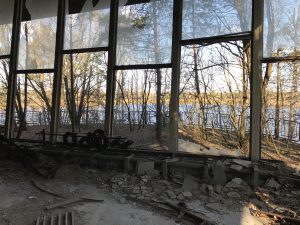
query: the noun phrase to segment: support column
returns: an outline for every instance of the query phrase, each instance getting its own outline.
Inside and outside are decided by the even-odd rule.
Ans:
[[[113,112],[114,103],[115,81],[115,72],[116,56],[117,34],[118,12],[119,0],[111,0],[110,17],[109,40],[108,64],[107,69],[107,85],[106,96],[105,115],[105,119],[104,130],[106,135],[110,137],[112,136]]]
[[[171,91],[170,108],[170,112],[169,119],[170,117],[169,131],[170,147],[170,151],[174,152],[178,151],[178,133],[179,111],[179,98],[180,76],[181,49],[182,27],[182,8],[183,0],[174,0],[173,19],[173,26],[172,49],[172,78]]]
[[[252,27],[252,48],[251,57],[251,80],[250,78],[251,86],[251,103],[250,108],[251,112],[250,119],[250,157],[252,161],[256,161],[260,160],[261,156],[261,133],[262,135],[261,126],[261,95],[262,73],[262,69],[263,47],[263,30],[264,8],[264,0],[253,0]]]
[[[56,38],[55,56],[54,69],[53,92],[52,90],[52,107],[51,116],[50,133],[53,134],[57,133],[58,128],[59,124],[60,112],[61,88],[62,82],[62,74],[63,60],[63,56],[62,52],[64,43],[65,18],[66,3],[65,0],[59,0],[58,3],[57,25]],[[56,142],[57,138],[56,136],[52,135],[50,137],[50,143],[53,144]]]
[[[17,76],[16,72],[18,64],[19,43],[20,37],[21,20],[24,1],[22,0],[15,0],[14,7],[13,23],[12,34],[11,44],[9,72],[8,84],[7,99],[6,113],[5,128],[5,136],[8,138],[12,138],[14,126],[15,99],[16,95],[17,81]]]

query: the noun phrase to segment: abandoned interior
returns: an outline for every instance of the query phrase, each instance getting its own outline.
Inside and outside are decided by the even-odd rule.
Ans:
[[[0,0],[0,225],[166,225],[213,224],[236,225],[282,224],[300,224],[300,0]]]

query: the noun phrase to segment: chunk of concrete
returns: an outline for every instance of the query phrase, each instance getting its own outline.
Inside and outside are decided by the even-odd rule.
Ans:
[[[210,183],[211,181],[211,177],[212,179],[210,172],[209,174],[210,165],[205,165],[204,167],[203,178],[206,183]]]
[[[197,190],[199,188],[199,184],[196,180],[196,179],[193,175],[187,174],[186,174],[184,179],[182,189],[185,191],[190,191]]]
[[[177,197],[173,191],[169,190],[166,191],[167,196],[171,199],[175,199]]]
[[[266,186],[270,188],[273,188],[277,190],[282,186],[273,178],[269,179],[266,183]]]
[[[241,171],[243,168],[243,166],[239,165],[232,164],[234,165],[230,165],[230,168],[236,171]]]
[[[246,168],[251,168],[252,164],[252,162],[247,160],[235,159],[231,160],[236,164],[237,164]]]
[[[189,191],[186,191],[182,192],[182,195],[187,198],[188,198],[192,197],[192,193]]]
[[[228,197],[235,198],[240,198],[241,197],[239,193],[235,192],[228,192],[227,195]]]
[[[233,179],[229,182],[227,183],[225,187],[228,188],[239,188],[243,187],[243,180],[240,178],[235,178]]]
[[[152,179],[157,178],[159,178],[160,174],[160,171],[156,170],[150,170],[146,171],[146,174],[152,178]]]
[[[213,177],[211,181],[211,184],[216,185],[225,185],[227,181],[227,178],[225,170],[225,166],[222,161],[217,161],[217,162],[213,167]]]

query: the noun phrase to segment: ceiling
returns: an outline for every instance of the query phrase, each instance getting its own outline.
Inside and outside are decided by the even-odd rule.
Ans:
[[[80,13],[83,7],[87,0],[69,0],[69,10],[68,10],[70,14]],[[27,21],[31,20],[31,17],[29,12],[27,8],[26,7],[26,0],[24,2],[22,17],[22,21]],[[150,0],[119,0],[122,1],[127,5],[139,4],[146,3],[150,2]],[[107,0],[92,0],[93,6],[94,8],[99,2],[100,1],[109,1]]]

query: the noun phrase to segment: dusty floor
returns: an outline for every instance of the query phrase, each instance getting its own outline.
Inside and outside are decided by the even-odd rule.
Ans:
[[[50,180],[44,180],[25,171],[24,168],[13,163],[7,163],[1,162],[0,169],[1,173],[0,196],[0,225],[34,225],[38,216],[56,214],[60,212],[75,211],[75,224],[89,225],[106,224],[110,225],[125,224],[167,224],[176,224],[173,219],[161,215],[155,212],[128,202],[124,202],[120,203],[120,196],[105,190],[97,188],[97,184],[88,179],[88,171],[84,169],[82,171],[87,177],[80,176],[83,174],[78,173],[68,177],[60,177]],[[104,200],[104,202],[96,203],[81,203],[65,208],[46,211],[44,207],[63,200],[42,192],[34,187],[31,182],[32,180],[47,188],[51,189],[60,194],[69,198],[73,198],[80,197],[98,199]],[[71,171],[67,171],[71,175]]]
[[[33,225],[39,216],[55,214],[68,211],[75,211],[75,225],[127,225],[160,224],[164,225],[173,224],[202,224],[189,221],[184,218],[180,218],[180,214],[161,203],[167,201],[183,204],[186,209],[195,214],[201,216],[205,215],[207,221],[215,224],[242,225],[275,224],[275,219],[257,215],[251,211],[258,208],[267,209],[269,203],[275,205],[274,197],[271,193],[273,186],[268,190],[269,184],[262,187],[263,193],[255,192],[242,179],[236,178],[228,182],[225,186],[201,184],[196,180],[192,181],[193,191],[186,190],[185,184],[180,184],[171,180],[165,180],[142,176],[130,175],[110,170],[103,170],[93,169],[76,165],[63,165],[57,170],[54,179],[44,179],[29,172],[22,166],[12,162],[0,161],[0,225]],[[102,202],[83,202],[52,210],[45,210],[45,207],[64,201],[60,199],[38,189],[31,182],[33,181],[45,190],[50,190],[69,199],[74,199],[79,197],[105,200]],[[300,196],[298,191],[290,188],[286,195],[282,184],[274,183],[279,185],[277,192],[289,202],[286,206],[296,209],[299,203],[296,196]],[[299,215],[299,208],[295,213]],[[294,196],[290,194],[294,190]]]

